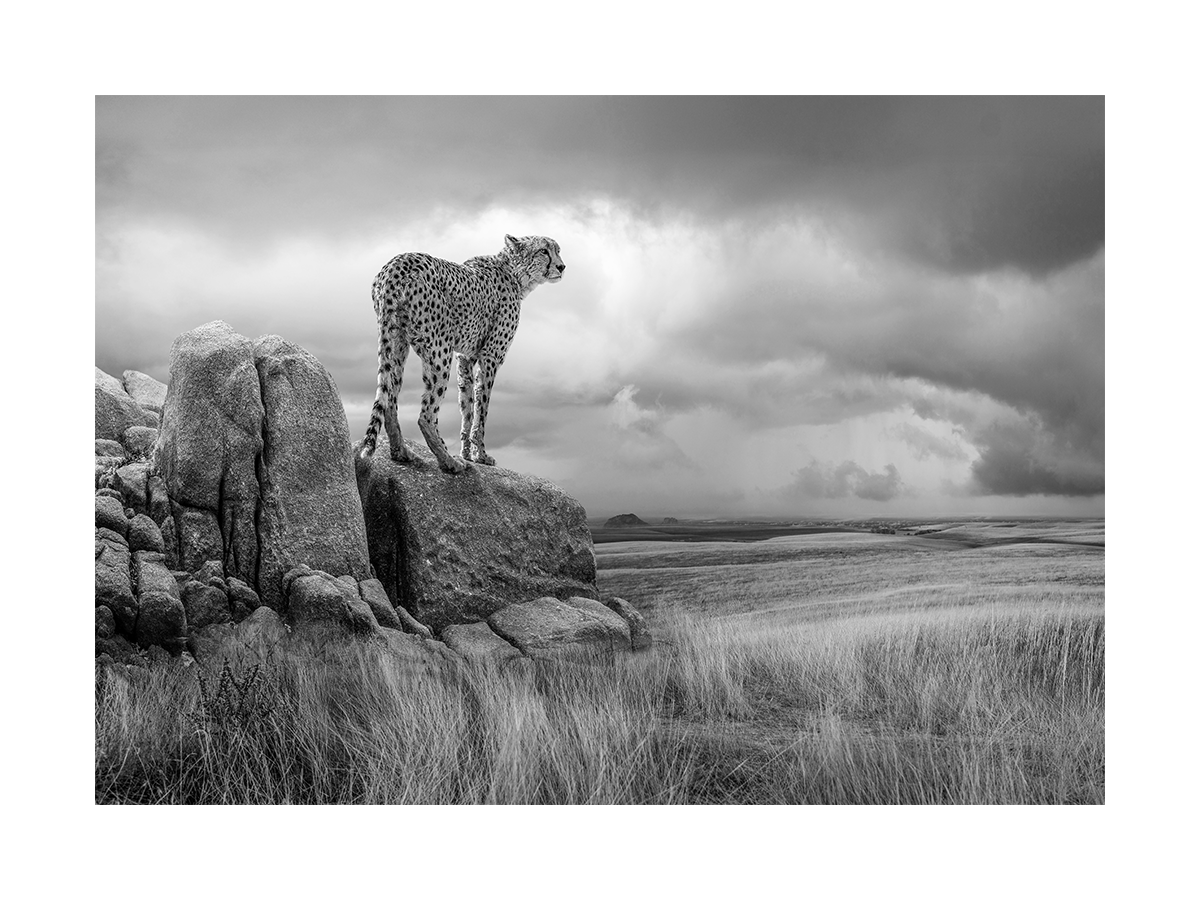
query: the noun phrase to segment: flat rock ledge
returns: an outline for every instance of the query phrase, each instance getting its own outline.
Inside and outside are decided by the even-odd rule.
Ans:
[[[477,624],[504,607],[546,596],[564,599],[575,595],[598,600],[595,557],[583,506],[550,481],[501,468],[472,464],[458,476],[441,472],[426,447],[406,441],[411,463],[399,464],[391,461],[389,444],[384,439],[370,461],[355,459],[358,488],[362,502],[371,564],[395,606],[402,607],[438,634],[449,625]]]

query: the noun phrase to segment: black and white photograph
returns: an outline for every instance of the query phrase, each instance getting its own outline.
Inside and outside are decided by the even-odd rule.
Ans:
[[[239,96],[98,94],[95,98],[95,804],[100,805],[824,805],[1105,805],[1105,97],[1101,95],[521,95]]]

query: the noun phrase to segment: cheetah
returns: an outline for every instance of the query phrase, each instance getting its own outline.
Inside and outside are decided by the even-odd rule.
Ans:
[[[418,425],[443,472],[461,473],[470,462],[491,466],[496,462],[484,449],[484,435],[490,397],[496,375],[515,335],[522,301],[538,284],[559,282],[565,269],[557,241],[541,236],[505,237],[505,246],[497,255],[472,257],[460,265],[421,253],[403,253],[390,260],[375,278],[372,295],[379,328],[377,393],[359,456],[365,460],[373,457],[381,425],[386,429],[392,460],[408,463],[410,456],[402,441],[396,409],[404,365],[411,348],[423,362],[424,391]],[[442,397],[449,385],[452,357],[456,355],[461,420],[461,459],[451,456],[438,431],[438,415]]]

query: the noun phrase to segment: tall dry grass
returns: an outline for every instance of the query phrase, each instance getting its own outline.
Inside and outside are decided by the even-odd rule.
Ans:
[[[96,695],[96,800],[106,803],[1094,803],[1104,801],[1104,614],[1077,610],[1003,613],[972,610],[766,627],[751,620],[674,621],[653,653],[595,663],[529,662],[505,668],[478,664],[422,675],[367,644],[350,644],[337,657],[285,657],[254,675],[245,664],[235,669],[231,694],[241,697],[240,711],[212,703],[216,673],[209,675],[207,704],[193,668],[165,667],[136,676],[98,669]]]

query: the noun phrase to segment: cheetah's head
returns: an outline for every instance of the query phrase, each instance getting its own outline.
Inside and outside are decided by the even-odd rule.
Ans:
[[[554,283],[561,280],[565,265],[561,260],[559,244],[552,239],[541,236],[529,236],[518,238],[506,234],[505,239],[505,252],[518,272],[528,277],[530,286],[545,283]]]

